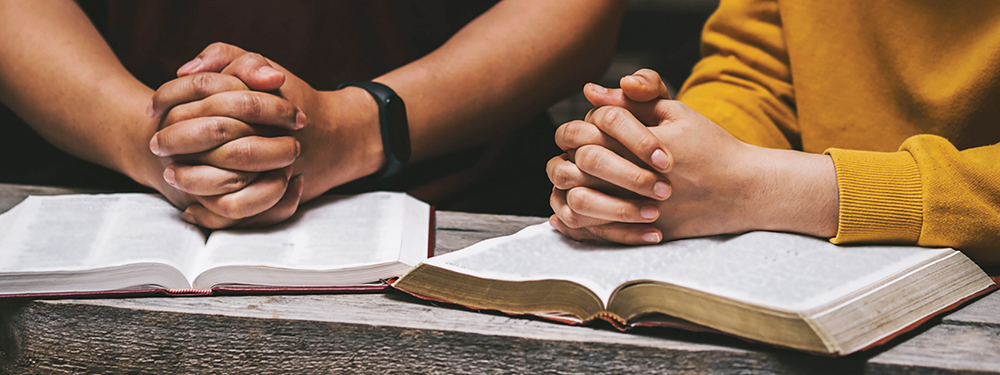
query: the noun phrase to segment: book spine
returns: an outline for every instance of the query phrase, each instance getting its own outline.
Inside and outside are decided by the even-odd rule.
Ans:
[[[165,289],[166,295],[211,295],[213,290],[184,289]]]

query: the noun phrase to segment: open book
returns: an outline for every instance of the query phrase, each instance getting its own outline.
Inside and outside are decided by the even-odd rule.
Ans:
[[[209,294],[213,292],[297,292],[383,289],[380,280],[397,276],[426,258],[433,247],[433,208],[402,193],[377,192],[348,197],[336,196],[320,197],[302,207],[286,222],[269,228],[248,230],[218,230],[208,234],[180,219],[180,212],[160,196],[143,194],[32,196],[0,216],[0,296],[65,296],[107,294],[141,295],[155,293],[178,294]]]
[[[402,276],[392,286],[422,298],[459,304],[476,309],[490,309],[512,314],[529,314],[564,322],[580,324],[600,317],[622,328],[647,325],[687,326],[722,332],[748,339],[818,353],[844,355],[882,342],[978,294],[994,288],[994,281],[962,253],[951,249],[887,246],[839,247],[817,238],[782,233],[752,232],[744,235],[688,239],[651,246],[631,247],[580,243],[561,235],[546,224],[538,224],[510,236],[487,240],[462,250],[429,259]]]

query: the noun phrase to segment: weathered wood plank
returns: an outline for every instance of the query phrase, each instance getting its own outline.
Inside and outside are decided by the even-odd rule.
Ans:
[[[23,200],[30,195],[53,195],[78,193],[82,190],[64,188],[20,185],[0,183],[0,212],[4,212]]]
[[[940,324],[921,333],[872,358],[868,363],[872,373],[883,373],[887,372],[919,374],[962,373],[1000,373],[1000,327],[992,325],[970,325]]]
[[[480,214],[453,212],[437,212],[436,256],[466,247],[484,239],[512,234],[527,226],[544,222],[548,218],[536,217]]]
[[[992,325],[1000,327],[1000,293],[994,292],[944,317],[943,322],[947,324],[955,324],[959,325],[972,324]]]
[[[649,330],[632,335],[604,329],[565,326],[546,322],[430,306],[420,301],[395,301],[410,298],[402,295],[342,295],[328,296],[143,299],[128,299],[129,308],[111,300],[30,302],[6,314],[19,334],[20,355],[4,367],[6,371],[25,373],[152,372],[186,373],[309,372],[394,373],[556,373],[689,373],[722,372],[781,374],[804,373],[859,373],[864,358],[830,359],[746,344],[734,339],[670,330]],[[698,341],[719,341],[727,346]],[[382,318],[393,315],[393,322]]]

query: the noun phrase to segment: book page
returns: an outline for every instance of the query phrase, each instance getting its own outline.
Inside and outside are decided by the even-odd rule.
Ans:
[[[800,311],[821,305],[897,272],[953,250],[886,246],[840,247],[821,239],[798,235],[769,232],[753,232],[742,235],[679,240],[651,246],[598,245],[578,242],[563,236],[544,223],[523,230],[514,235],[483,241],[466,249],[429,259],[424,263],[480,277],[509,280],[561,279],[576,282],[593,290],[606,304],[615,289],[624,283],[634,280],[653,280],[698,290],[740,301],[781,310]]]
[[[31,196],[0,217],[0,273],[23,272],[75,271],[117,266],[134,263],[164,263],[180,270],[188,268],[192,255],[197,254],[204,243],[205,237],[196,227],[181,220],[179,211],[161,197],[147,194],[110,194],[96,195]]]
[[[320,270],[341,269],[399,262],[403,249],[409,249],[408,253],[427,254],[429,206],[401,193],[377,192],[348,197],[340,196],[327,196],[318,198],[304,206],[289,220],[274,227],[254,230],[228,230],[212,232],[204,253],[199,261],[198,272],[224,266],[270,267],[303,270]],[[415,259],[409,255],[409,264],[414,265],[426,257],[422,256]],[[412,228],[417,228],[419,239],[414,245]],[[403,241],[404,227],[409,234],[407,243]]]

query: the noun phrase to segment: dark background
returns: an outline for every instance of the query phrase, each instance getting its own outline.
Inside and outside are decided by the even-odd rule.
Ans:
[[[657,70],[673,89],[679,88],[700,56],[699,37],[704,22],[717,5],[717,0],[636,0],[631,2],[623,20],[617,51],[605,75],[596,82],[609,87],[617,87],[619,78],[643,67]],[[53,147],[29,128],[6,107],[0,105],[0,182],[125,191],[151,191],[116,172],[97,167],[90,163],[71,156]],[[554,125],[583,117],[591,107],[580,93],[554,104],[548,112]],[[518,209],[508,212],[502,207],[479,210],[497,213],[545,214],[544,213]],[[539,199],[544,211],[547,205],[548,187],[539,192]],[[30,156],[26,156],[24,150],[30,150]]]

